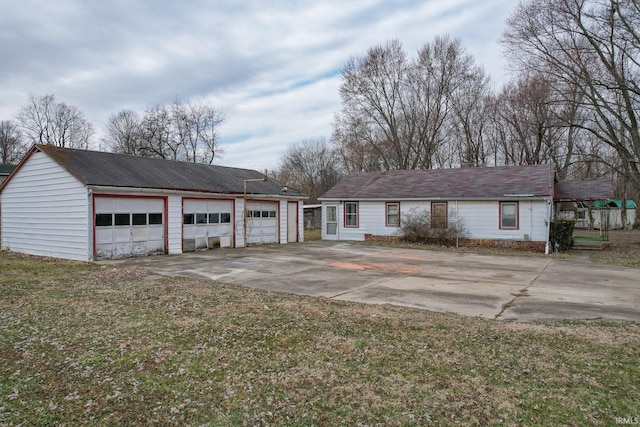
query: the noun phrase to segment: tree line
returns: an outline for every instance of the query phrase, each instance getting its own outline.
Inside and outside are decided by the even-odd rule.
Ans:
[[[640,109],[640,3],[636,0],[523,0],[515,7],[500,40],[511,69],[511,80],[495,91],[487,74],[458,39],[439,35],[419,48],[414,56],[407,53],[398,39],[372,46],[366,53],[349,59],[342,70],[340,91],[341,107],[335,114],[331,139],[311,138],[292,144],[282,155],[275,175],[282,183],[309,195],[311,203],[346,174],[392,169],[447,168],[463,165],[486,166],[556,163],[559,179],[614,176],[618,197],[640,197],[640,139],[638,113]],[[171,104],[148,107],[143,114],[124,109],[110,117],[105,130],[104,148],[115,152],[180,160],[210,163],[220,154],[218,129],[225,117],[208,104],[176,100]],[[0,121],[0,148],[3,162],[16,162],[24,148],[24,141],[85,148],[95,131],[77,108],[56,102],[53,95],[31,96],[14,121]]]
[[[186,102],[176,99],[173,103],[166,105],[158,105],[146,108],[142,115],[132,110],[122,110],[109,117],[101,143],[103,149],[118,153],[211,164],[215,158],[221,154],[219,139],[219,127],[224,121],[223,114],[208,104],[201,102]],[[19,111],[15,120],[5,120],[0,122],[0,162],[5,163],[17,163],[31,144],[47,144],[70,148],[87,149],[95,131],[78,108],[61,102],[57,102],[54,95],[35,96],[29,95],[26,103]]]
[[[406,53],[399,40],[391,40],[372,47],[363,55],[352,57],[342,69],[341,108],[335,115],[331,141],[314,140],[292,145],[282,158],[280,177],[288,184],[310,195],[321,194],[337,182],[341,175],[385,169],[448,168],[463,165],[487,166],[555,163],[559,179],[577,179],[609,175],[614,177],[618,197],[640,197],[640,136],[638,128],[640,105],[640,32],[640,2],[633,0],[529,0],[520,2],[508,20],[500,41],[511,66],[512,78],[497,91],[492,90],[489,77],[466,50],[459,39],[438,36],[423,45],[413,57]],[[312,177],[312,170],[322,170]]]

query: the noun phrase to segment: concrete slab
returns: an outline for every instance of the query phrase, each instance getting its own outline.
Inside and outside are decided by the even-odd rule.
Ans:
[[[490,256],[461,253],[387,248],[340,242],[309,242],[293,244],[256,246],[248,248],[226,249],[167,256],[156,256],[99,262],[103,264],[144,266],[160,274],[215,280],[268,290],[366,303],[391,304],[493,319],[540,320],[604,318],[611,319],[640,320],[640,270],[592,264],[584,260],[557,261],[547,257]]]

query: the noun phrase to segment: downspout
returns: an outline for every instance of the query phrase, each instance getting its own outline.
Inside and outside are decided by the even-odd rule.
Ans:
[[[458,230],[456,233],[456,247],[458,250],[459,246],[460,222],[459,217],[459,213],[458,200],[456,200],[456,219]]]
[[[95,215],[93,203],[93,189],[89,187],[88,191],[87,206],[87,234],[88,239],[87,252],[87,259],[89,262],[94,261],[95,247]]]
[[[545,246],[545,255],[549,255],[550,245],[550,226],[552,218],[551,219],[552,211],[552,204],[551,200],[547,200],[548,210],[548,216],[546,221],[547,225],[546,241]]]

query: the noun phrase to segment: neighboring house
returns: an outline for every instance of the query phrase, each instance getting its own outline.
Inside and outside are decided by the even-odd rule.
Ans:
[[[16,166],[11,164],[0,163],[0,185],[7,179]],[[1,216],[0,218],[0,237],[1,235]]]
[[[25,253],[86,261],[160,253],[178,254],[185,251],[222,246],[242,247],[246,244],[295,242],[303,239],[302,202],[305,197],[252,170],[91,151],[60,148],[48,145],[34,145],[26,155],[10,178],[0,186],[2,229],[2,248]]]
[[[397,170],[373,173],[365,173],[348,176],[319,198],[322,203],[322,238],[328,240],[358,240],[396,238],[401,235],[401,221],[407,214],[420,210],[430,212],[432,224],[442,227],[454,221],[462,225],[464,232],[462,244],[472,244],[528,247],[549,250],[549,225],[553,215],[553,205],[556,186],[554,165],[543,165],[424,170]],[[609,179],[601,180],[606,190],[604,198],[613,196],[613,186]]]
[[[0,184],[2,184],[8,177],[14,169],[15,169],[16,165],[1,163],[0,164]]]
[[[568,202],[562,203],[560,207],[559,216],[563,218],[572,219],[576,219],[576,228],[583,229],[629,229],[633,227],[637,219],[637,204],[632,200],[608,199],[606,200]],[[626,209],[622,209],[625,202]]]

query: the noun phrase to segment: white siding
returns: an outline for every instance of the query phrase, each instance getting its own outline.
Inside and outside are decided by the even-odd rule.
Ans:
[[[236,238],[235,247],[243,247],[245,243],[244,228],[244,220],[245,222],[244,213],[245,207],[243,198],[236,198],[235,208],[236,207],[234,215],[235,230],[235,234]]]
[[[298,201],[298,214],[297,218],[298,236],[298,240],[301,242],[305,241],[304,240],[304,214],[303,203],[302,201]]]
[[[545,200],[523,200],[519,202],[519,226],[517,230],[501,230],[499,226],[499,201],[448,201],[449,222],[459,218],[464,228],[466,238],[477,239],[531,240],[536,241],[546,241],[547,231],[548,206]],[[380,236],[393,236],[401,234],[400,227],[386,227],[386,209],[384,201],[362,201],[358,203],[359,224],[358,228],[344,227],[344,203],[334,203],[326,202],[322,204],[322,215],[323,221],[322,238],[329,240],[364,240],[365,233]],[[336,236],[326,235],[326,205],[336,205],[337,209],[338,230]],[[431,201],[401,201],[400,206],[400,214],[403,219],[414,209],[431,209]]]
[[[279,204],[279,243],[284,244],[288,243],[288,204],[287,200],[280,200],[278,206]]]
[[[35,255],[50,256],[85,261],[92,260],[92,249],[89,236],[89,210],[90,202],[87,189],[61,166],[52,160],[44,153],[34,152],[4,189],[2,195],[2,248]]]
[[[167,211],[166,216],[168,240],[168,254],[178,254],[182,253],[182,197],[178,196],[169,196],[167,200]]]

